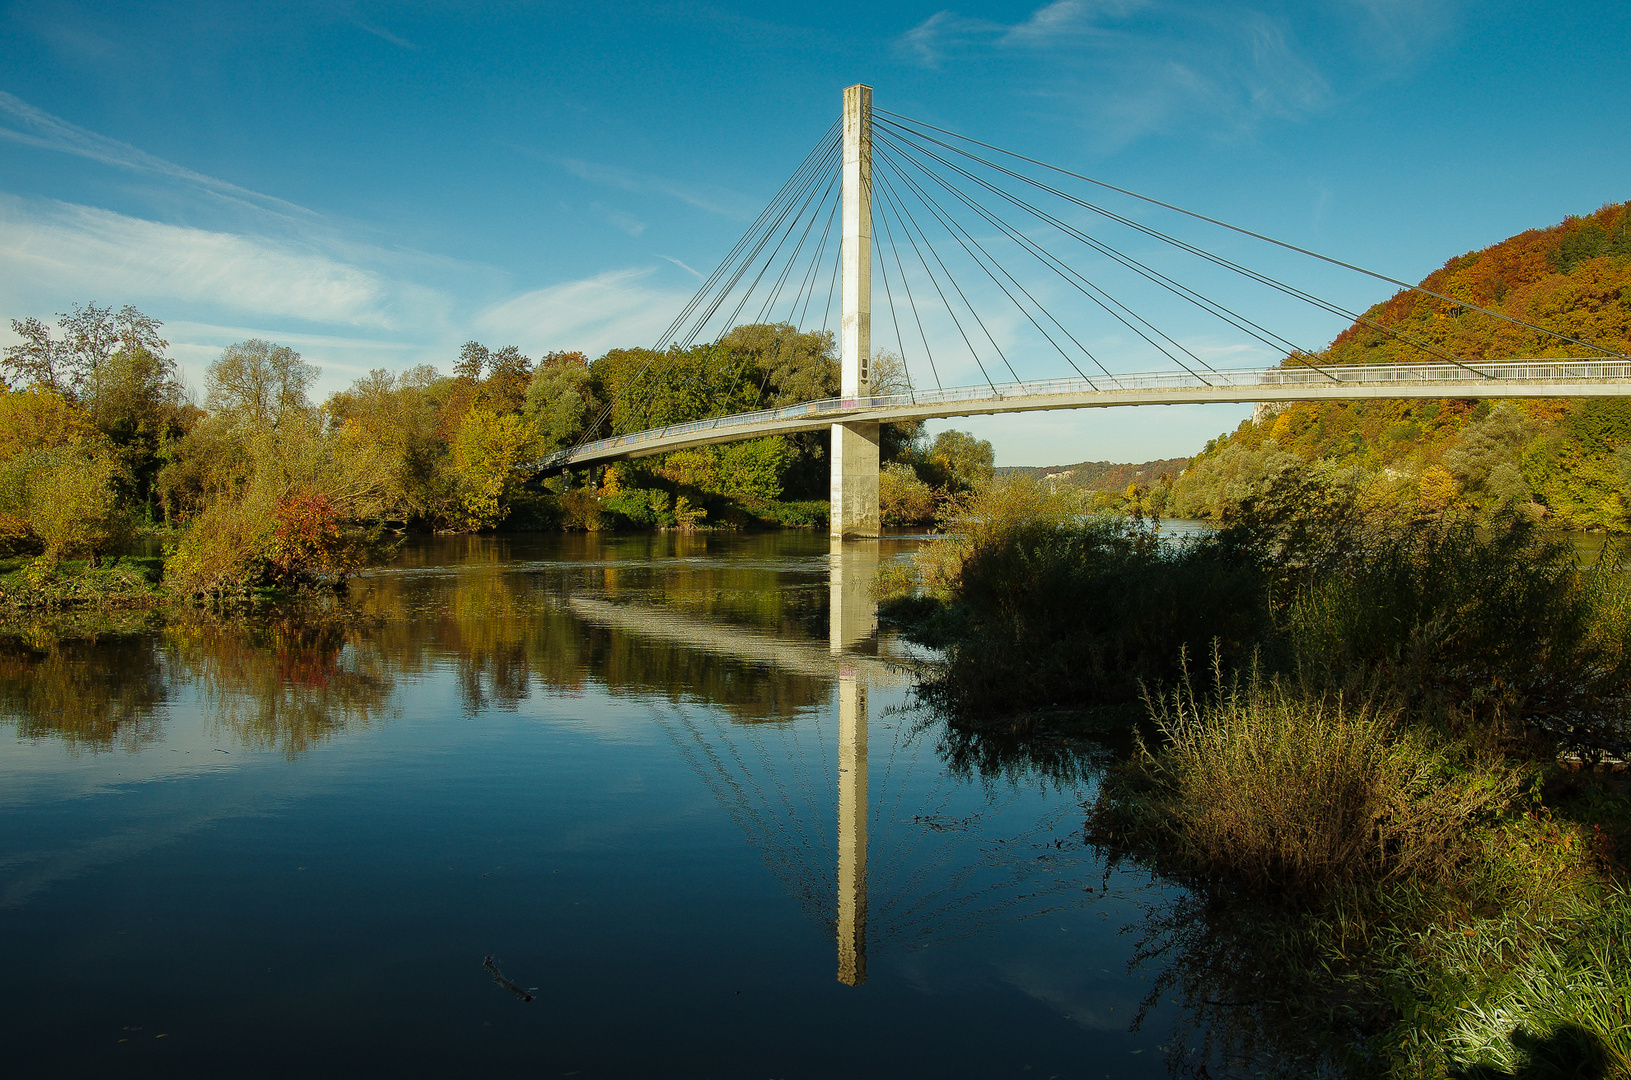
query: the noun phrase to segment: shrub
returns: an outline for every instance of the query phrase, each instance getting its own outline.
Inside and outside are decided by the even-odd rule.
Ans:
[[[602,503],[594,495],[582,490],[572,490],[560,496],[562,528],[570,530],[599,531],[605,528],[605,516]]]
[[[1226,880],[1253,890],[1314,896],[1385,883],[1447,881],[1473,850],[1472,824],[1517,793],[1517,776],[1506,770],[1451,761],[1448,747],[1401,724],[1397,713],[1335,695],[1309,696],[1258,672],[1226,682],[1216,662],[1217,684],[1211,696],[1198,698],[1186,679],[1172,693],[1149,699],[1150,716],[1166,742],[1154,753],[1143,747],[1115,782],[1106,783],[1095,811],[1101,832],[1125,847],[1148,853],[1157,865],[1181,876]]]
[[[927,690],[932,698],[963,713],[1008,714],[1042,706],[1124,704],[1137,701],[1139,682],[1163,683],[1178,675],[1182,650],[1199,651],[1215,640],[1230,663],[1249,655],[1269,626],[1265,581],[1258,557],[1226,536],[1212,535],[1177,544],[1165,542],[1152,528],[1120,518],[1079,518],[1073,494],[1056,494],[1029,477],[997,482],[941,518],[946,528],[959,534],[925,548],[916,564],[922,591],[944,607],[932,618],[947,647],[947,663]]]
[[[177,541],[166,549],[165,582],[171,592],[180,597],[220,601],[245,599],[263,580],[275,530],[270,508],[247,501],[223,501],[212,504],[193,519]]]
[[[936,504],[933,490],[917,474],[911,466],[897,462],[884,465],[879,478],[881,522],[885,525],[911,525],[934,521]]]
[[[602,499],[601,504],[605,512],[613,514],[620,525],[644,528],[674,525],[676,520],[670,508],[670,496],[668,492],[658,489],[631,488],[619,491]]]
[[[1330,689],[1378,691],[1423,719],[1488,726],[1518,720],[1584,751],[1624,753],[1631,745],[1624,719],[1631,706],[1631,592],[1619,567],[1610,563],[1581,568],[1567,543],[1546,537],[1532,524],[1516,518],[1504,527],[1482,532],[1465,521],[1422,523],[1372,533],[1343,572],[1325,575],[1301,591],[1286,611],[1285,628],[1296,667],[1306,680]]]

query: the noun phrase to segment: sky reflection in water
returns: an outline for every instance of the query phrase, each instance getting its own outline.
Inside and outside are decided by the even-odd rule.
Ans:
[[[546,1076],[1162,1076],[1162,1015],[1133,1035],[1125,1029],[1150,983],[1126,969],[1132,941],[1118,931],[1161,895],[1136,874],[1106,877],[1079,840],[1088,773],[1052,765],[981,778],[947,766],[894,661],[910,650],[877,628],[865,585],[880,560],[904,556],[913,540],[844,545],[840,555],[819,535],[424,539],[359,584],[343,611],[246,625],[198,619],[83,643],[35,632],[0,647],[0,930],[0,1032],[17,1075],[285,1073],[442,1075],[495,1066]]]

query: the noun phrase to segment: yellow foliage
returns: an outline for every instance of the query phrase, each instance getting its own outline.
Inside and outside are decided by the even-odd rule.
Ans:
[[[1454,502],[1458,493],[1455,477],[1442,465],[1434,464],[1424,470],[1418,483],[1419,505],[1422,512],[1428,514],[1438,514],[1449,508]]]
[[[452,444],[453,472],[457,483],[461,524],[472,530],[491,527],[499,523],[508,512],[500,497],[515,468],[523,459],[531,436],[524,421],[515,414],[499,414],[478,404],[466,411]]]
[[[40,450],[69,446],[100,437],[86,412],[54,391],[38,387],[18,392],[0,391],[0,461],[6,461],[26,450]]]

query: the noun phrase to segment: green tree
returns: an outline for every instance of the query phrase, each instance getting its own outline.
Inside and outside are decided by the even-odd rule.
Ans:
[[[764,387],[755,397],[754,405],[776,407],[835,396],[839,389],[839,370],[833,335],[827,331],[801,332],[789,323],[775,324],[750,324],[736,327],[720,340],[720,345],[735,357],[748,360],[750,364],[742,376],[751,379],[754,388]]]
[[[130,538],[130,517],[115,495],[123,474],[116,456],[109,452],[93,453],[83,446],[27,450],[0,467],[0,480],[8,494],[0,497],[0,516],[26,519],[28,530],[44,544],[44,557],[52,563],[74,555],[86,555],[94,565],[104,555],[120,551]]]
[[[117,312],[88,302],[58,315],[58,325],[64,336],[60,339],[54,338],[49,327],[34,317],[11,321],[12,329],[24,340],[5,349],[0,364],[8,381],[13,381],[20,387],[41,386],[77,400],[83,397],[94,400],[111,357],[118,351],[143,351],[160,357],[169,344],[157,335],[161,323],[127,304]]]
[[[452,484],[448,474],[448,449],[440,437],[438,407],[432,391],[444,381],[432,367],[420,366],[398,376],[378,368],[346,390],[333,394],[323,407],[344,446],[379,450],[388,478],[385,500],[387,515],[402,520],[428,519],[445,524]]]
[[[881,520],[884,525],[911,525],[932,522],[935,516],[936,502],[933,491],[909,464],[893,462],[884,465],[880,473],[879,482]]]
[[[993,447],[989,441],[978,439],[970,433],[954,430],[939,432],[928,448],[927,460],[941,486],[951,491],[972,491],[992,481],[995,472]]]
[[[543,456],[567,446],[581,435],[594,403],[590,369],[582,354],[552,354],[534,373],[526,390],[523,414],[535,438],[535,453]]]
[[[456,479],[463,526],[472,530],[496,526],[508,513],[501,497],[514,469],[524,458],[531,435],[521,418],[512,414],[500,414],[477,404],[466,414],[452,445],[452,467]]]

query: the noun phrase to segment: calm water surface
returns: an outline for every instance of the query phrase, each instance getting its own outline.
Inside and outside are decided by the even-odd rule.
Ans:
[[[8,1075],[454,1075],[489,1069],[536,1077],[1128,1077],[1165,1075],[1160,1044],[1174,1031],[1168,1005],[1130,1034],[1151,973],[1129,968],[1141,912],[1164,896],[1138,874],[1106,872],[1079,840],[1094,777],[1086,747],[980,769],[909,702],[908,647],[879,630],[865,587],[880,562],[907,555],[917,540],[830,545],[824,537],[788,533],[756,536],[552,537],[417,541],[393,566],[360,579],[345,610],[326,617],[150,626],[81,642],[38,630],[0,643],[0,1024]]]

